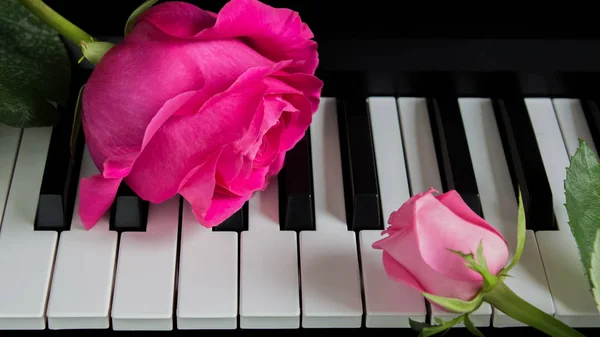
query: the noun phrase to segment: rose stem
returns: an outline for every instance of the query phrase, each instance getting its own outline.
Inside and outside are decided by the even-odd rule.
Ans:
[[[48,6],[41,0],[19,0],[23,5],[48,25],[66,38],[71,42],[78,46],[81,44],[81,41],[88,42],[92,42],[93,38],[87,33],[67,20]]]
[[[553,337],[581,337],[585,336],[562,322],[547,314],[524,300],[516,294],[501,281],[490,292],[484,295],[484,300],[499,310],[511,317],[519,321],[537,329]]]

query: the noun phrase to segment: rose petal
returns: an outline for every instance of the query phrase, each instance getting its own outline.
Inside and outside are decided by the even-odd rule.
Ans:
[[[152,6],[140,15],[136,21],[135,30],[139,30],[138,25],[143,24],[143,21],[148,21],[161,30],[174,36],[183,37],[193,37],[199,32],[214,25],[218,14],[204,10],[190,3],[179,1],[170,1]]]
[[[128,183],[141,198],[156,203],[163,202],[179,192],[180,184],[191,170],[202,165],[218,151],[224,151],[224,147],[244,137],[262,101],[266,87],[262,82],[263,78],[285,66],[285,62],[272,67],[257,67],[249,69],[230,89],[209,99],[197,113],[179,115],[168,120],[157,133],[136,161],[128,178]],[[228,214],[221,214],[206,219],[200,212],[205,206],[194,206],[194,213],[201,216],[202,224],[208,227],[218,224],[211,219],[231,216],[235,210]],[[192,193],[200,193],[200,189],[185,185],[187,200],[195,200]],[[247,182],[248,186],[263,187],[265,182],[253,179]],[[194,202],[199,205],[205,205],[201,202],[206,194],[202,194]],[[212,204],[204,212],[212,211]],[[155,181],[150,185],[147,181]],[[216,188],[210,190],[211,195]],[[232,208],[222,208],[228,211]]]
[[[298,13],[285,8],[274,8],[255,0],[233,0],[226,3],[218,14],[216,21],[212,27],[207,28],[206,12],[196,6],[186,5],[176,2],[168,2],[154,6],[141,15],[135,27],[134,32],[146,20],[166,34],[180,38],[208,40],[216,40],[234,38],[244,38],[250,46],[272,61],[277,62],[284,60],[295,60],[294,64],[289,66],[287,71],[314,74],[318,64],[317,43],[311,40],[314,36],[309,27],[301,21]],[[156,15],[164,10],[169,15]]]
[[[177,112],[179,108],[195,94],[194,92],[187,92],[181,94],[170,100],[162,107],[150,122],[144,133],[142,143],[138,149],[132,148],[131,152],[121,155],[107,158],[103,165],[102,174],[95,175],[90,179],[83,179],[80,185],[80,195],[81,201],[78,212],[82,220],[83,226],[88,229],[93,227],[97,222],[110,207],[115,197],[120,183],[130,172],[132,166],[139,154],[145,147],[152,138],[156,132],[164,123],[168,118]],[[111,149],[107,149],[104,153],[109,153]],[[91,136],[88,138],[98,139]]]
[[[388,277],[393,280],[407,285],[419,292],[424,292],[425,290],[419,282],[412,273],[397,261],[388,253],[384,250],[382,253],[382,263],[385,271]]]
[[[320,103],[321,92],[325,82],[314,76],[301,73],[295,73],[277,72],[271,76],[284,83],[290,87],[295,88],[303,93],[302,99],[307,99],[310,104],[310,111],[316,112]]]
[[[265,88],[260,80],[271,71],[272,67],[257,67],[248,70],[230,89],[209,99],[200,110],[193,114],[175,117],[167,121],[140,155],[133,167],[128,182],[131,187],[143,199],[156,203],[162,202],[175,195],[180,184],[185,175],[193,168],[203,164],[210,156],[221,148],[243,137],[246,133],[258,107],[261,103]],[[147,181],[157,181],[153,184],[148,184]]]
[[[501,233],[495,228],[474,212],[471,208],[466,205],[461,197],[454,189],[448,192],[441,195],[436,196],[436,198],[453,212],[457,215],[463,218],[464,220],[481,227],[496,234],[498,237],[503,237]]]
[[[440,273],[430,265],[428,261],[424,259],[422,248],[418,246],[420,239],[416,233],[411,231],[397,232],[374,243],[373,246],[376,249],[382,249],[395,261],[403,267],[415,278],[419,281],[419,285],[425,291],[439,296],[452,297],[464,300],[470,300],[479,290],[481,286],[481,277],[467,280],[457,280]],[[454,264],[454,268],[468,269],[462,261],[460,265]],[[441,250],[446,250],[442,246]]]
[[[213,195],[215,188],[215,178],[216,164],[220,155],[218,153],[211,156],[209,160],[197,166],[188,173],[182,181],[179,187],[179,192],[190,204],[193,213],[201,225],[208,227],[213,226],[204,220],[206,214],[211,204]]]
[[[506,265],[508,258],[508,250],[507,243],[500,237],[493,232],[468,222],[455,214],[431,194],[424,194],[421,198],[417,199],[414,204],[416,217],[415,221],[415,234],[418,241],[419,250],[424,262],[439,273],[451,279],[466,281],[476,281],[481,280],[481,275],[465,266],[464,258],[448,250],[460,251],[464,253],[476,253],[478,245],[482,241],[484,254],[490,272],[495,274]]]
[[[278,156],[273,162],[269,168],[268,176],[271,177],[279,174],[279,173],[283,167],[285,162],[285,153],[281,152],[280,152]]]
[[[267,186],[267,174],[269,171],[269,167],[254,167],[251,172],[247,177],[236,179],[229,183],[227,187],[226,187],[230,194],[239,196],[244,195],[248,195],[255,191],[260,190],[264,190]]]
[[[83,178],[79,185],[79,198],[80,202],[78,211],[84,228],[91,229],[102,217],[110,207],[116,195],[119,186],[122,180],[121,178],[111,179],[104,178],[100,173],[89,178]]]
[[[251,194],[239,196],[217,194],[213,197],[211,205],[205,215],[199,218],[206,227],[213,227],[218,225],[224,221],[240,209],[241,209],[245,202],[249,200],[251,196]]]
[[[158,111],[171,99],[182,93],[200,90],[205,86],[204,77],[195,60],[183,53],[180,47],[159,43],[149,43],[137,45],[117,44],[102,58],[87,82],[83,93],[82,110],[82,120],[87,143],[99,169],[106,158],[126,154],[121,150],[130,148],[139,150],[147,127]],[[179,62],[171,62],[175,58]],[[162,83],[158,87],[155,83]]]

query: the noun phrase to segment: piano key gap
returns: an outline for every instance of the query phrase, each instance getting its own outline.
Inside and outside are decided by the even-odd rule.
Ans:
[[[181,196],[179,197],[178,218],[177,246],[176,252],[175,267],[174,287],[172,313],[171,318],[173,322],[173,330],[176,331],[178,330],[177,310],[179,297],[178,292],[179,275],[180,263],[181,241],[183,222],[183,209],[185,200]]]
[[[492,100],[492,105],[505,157],[513,185],[515,200],[518,200],[519,189],[521,190],[526,219],[526,228],[534,231],[547,230],[557,230],[558,226],[554,212],[551,190],[540,152],[528,112],[523,98],[515,94],[504,94],[497,98]]]
[[[402,148],[406,150],[407,146],[403,129],[402,119],[400,117],[400,112],[401,108],[397,98],[396,97],[395,104],[397,113],[396,116],[398,120],[399,129],[401,142],[402,142]],[[405,150],[403,152],[404,164],[404,168],[406,173],[407,179],[407,183],[410,196],[414,195],[415,192],[412,185],[412,181],[410,171],[408,164],[408,158]],[[387,221],[387,219],[383,219],[384,225]],[[399,207],[402,205],[398,205],[398,209]]]
[[[21,130],[19,134],[19,138],[17,144],[17,149],[14,156],[11,160],[13,164],[10,175],[9,181],[6,192],[6,197],[4,202],[1,206],[3,211],[4,210],[5,210],[7,206],[9,198],[10,191],[12,186],[14,173],[15,173],[16,165],[21,144],[21,141],[23,137],[23,131]],[[2,216],[0,219],[0,229],[1,231],[6,212],[2,212]]]

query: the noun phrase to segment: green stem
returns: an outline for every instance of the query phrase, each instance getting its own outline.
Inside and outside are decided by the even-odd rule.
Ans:
[[[521,322],[537,329],[553,337],[583,337],[584,335],[551,316],[542,311],[524,300],[516,294],[501,281],[490,292],[484,295],[484,300],[507,315]]]
[[[78,46],[80,45],[81,41],[92,42],[93,38],[87,33],[67,20],[48,6],[41,0],[19,0],[23,5],[48,25],[71,42]]]

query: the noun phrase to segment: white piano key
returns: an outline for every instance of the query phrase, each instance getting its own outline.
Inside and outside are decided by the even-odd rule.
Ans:
[[[458,100],[473,166],[481,201],[484,218],[504,236],[508,243],[512,260],[517,244],[517,230],[518,202],[515,195],[511,179],[493,109],[491,100],[482,98],[466,98]],[[554,307],[541,258],[533,231],[528,230],[523,254],[520,261],[510,272],[511,277],[505,279],[505,283],[518,295],[548,314],[554,315]],[[494,310],[493,325],[499,327],[524,326],[524,324],[510,317],[498,310]]]
[[[180,248],[177,311],[177,328],[181,330],[188,329],[237,329],[238,300],[238,234],[234,232],[218,232],[200,225],[192,213],[190,204],[184,200],[182,215],[182,229]]]
[[[385,227],[388,227],[387,221],[391,213],[395,211],[411,197],[404,155],[404,149],[401,134],[398,111],[395,97],[370,97],[368,100],[368,107],[372,129],[374,148],[376,159],[377,172],[379,180],[380,196]]]
[[[104,215],[92,229],[88,230],[84,228],[78,213],[79,197],[79,192],[76,201],[70,230],[62,232],[58,247],[47,311],[49,329],[107,329],[110,325],[109,316],[113,285],[118,237],[118,233],[109,229],[109,211]],[[86,145],[83,152],[80,177],[89,177],[99,172],[93,162]]]
[[[559,231],[536,231],[536,236],[552,294],[556,313],[555,317],[567,324],[574,327],[600,327],[600,316],[596,307],[584,274],[583,268],[576,248],[576,244],[569,227],[567,214],[565,206],[564,181],[566,177],[566,170],[570,161],[554,110],[551,99],[537,98],[529,98],[525,101],[532,124],[551,189],[554,201],[554,209]]]
[[[390,279],[385,272],[382,262],[382,251],[373,249],[372,244],[382,238],[380,230],[362,230],[359,235],[360,240],[362,275],[364,287],[366,316],[366,327],[410,327],[409,318],[419,321],[424,321],[427,315],[424,297],[417,291],[403,284]],[[368,101],[379,182],[384,226],[388,227],[387,221],[391,213],[396,210],[410,198],[410,194],[404,158],[404,151],[401,136],[395,97],[370,97]]]
[[[8,126],[0,124],[0,219],[2,219],[11,181],[16,163],[19,145],[22,129]]]
[[[52,129],[53,128],[27,128],[23,132],[16,164],[0,231],[0,330],[30,330],[45,329],[45,310],[58,236],[56,231],[34,231],[33,227],[37,210],[37,205]]]
[[[335,99],[324,97],[321,102],[319,109],[314,116],[311,128],[311,135],[316,231],[301,231],[300,236],[300,251],[302,302],[302,327],[307,328],[360,328],[363,311],[357,247],[354,231],[348,231],[345,216],[345,208]]]
[[[569,165],[570,161],[555,113],[551,99],[539,98],[526,98],[525,102],[534,131],[553,197],[553,202],[557,225],[560,232],[567,232],[570,236],[570,229],[568,225],[568,216],[564,205],[566,201],[564,194],[564,181],[566,178],[566,169]]]
[[[426,191],[430,188],[434,188],[439,191],[443,192],[433,139],[430,125],[426,99],[422,98],[403,97],[398,99],[398,105],[400,116],[400,120],[408,170],[408,174],[412,193],[414,195]],[[490,304],[484,303],[470,315],[470,317],[475,326],[484,327],[490,325],[492,310]],[[448,312],[431,304],[431,311],[432,321],[436,316],[446,321],[458,316],[457,314]],[[456,326],[464,326],[463,322]]]
[[[249,202],[248,226],[249,230],[241,233],[240,256],[240,327],[244,329],[285,329],[300,328],[300,298],[297,241],[296,231],[281,231],[279,226],[278,189],[278,180],[273,179],[270,186],[263,192],[256,192]]]
[[[580,101],[576,99],[570,99],[562,98],[560,99],[553,99],[553,104],[560,127],[563,138],[569,157],[573,156],[579,146],[579,139],[583,139],[590,147],[598,158],[598,153],[585,117]]]
[[[429,120],[426,100],[423,98],[415,98],[403,97],[397,99],[401,129],[408,172],[412,195],[424,192],[432,188],[442,192],[442,186],[432,133]]]
[[[175,292],[175,279],[177,256],[180,197],[176,196],[160,204],[150,204],[149,209],[147,227],[146,232],[126,232],[121,234],[111,316],[113,330],[173,330],[173,308]]]

